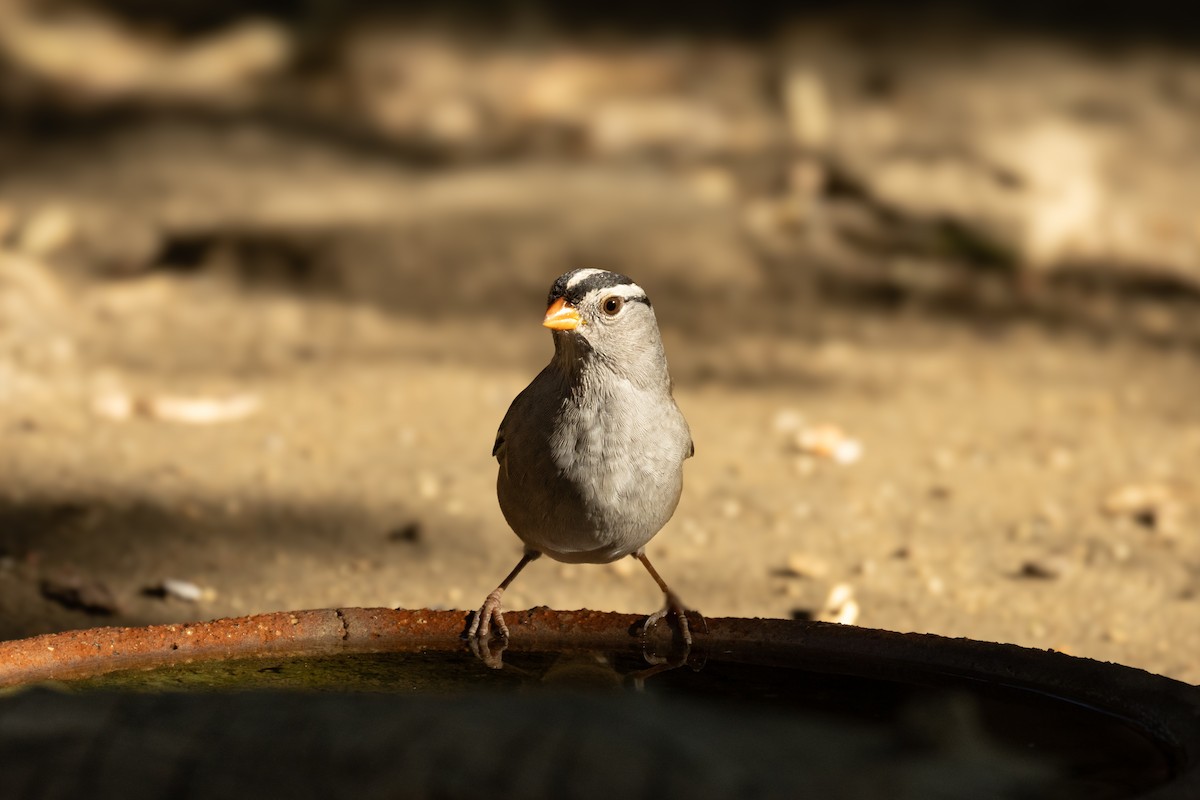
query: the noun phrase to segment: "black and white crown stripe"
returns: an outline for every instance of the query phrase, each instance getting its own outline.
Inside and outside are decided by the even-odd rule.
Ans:
[[[561,297],[574,306],[578,306],[592,293],[607,290],[606,294],[619,296],[628,301],[642,302],[650,306],[650,301],[644,290],[630,278],[621,274],[593,268],[576,269],[560,277],[552,287],[548,297],[547,306]]]

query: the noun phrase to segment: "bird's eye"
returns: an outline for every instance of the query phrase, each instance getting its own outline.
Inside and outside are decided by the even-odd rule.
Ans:
[[[611,296],[603,302],[602,307],[604,313],[610,316],[614,316],[620,311],[623,306],[624,302],[623,298],[616,296]]]

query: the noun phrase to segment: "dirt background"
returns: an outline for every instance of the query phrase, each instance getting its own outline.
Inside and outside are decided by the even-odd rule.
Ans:
[[[1200,63],[1182,18],[1049,15],[1018,3],[960,13],[815,6],[802,15],[768,4],[746,13],[666,5],[650,14],[620,4],[585,17],[553,4],[517,4],[485,15],[360,3],[111,3],[7,3],[0,17],[0,610],[0,636],[332,606],[475,608],[521,555],[496,506],[491,440],[508,403],[546,361],[552,344],[539,324],[546,287],[565,269],[594,265],[632,274],[655,300],[681,405],[698,445],[678,512],[647,552],[683,599],[709,616],[809,617],[1058,649],[1200,683],[1200,373]],[[505,596],[508,609],[539,605],[649,613],[662,598],[632,559],[601,567],[540,561]]]

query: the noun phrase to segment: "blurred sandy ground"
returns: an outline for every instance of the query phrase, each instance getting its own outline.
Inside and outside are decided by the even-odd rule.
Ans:
[[[159,3],[115,1],[0,4],[0,634],[340,604],[474,607],[518,553],[494,505],[489,446],[506,404],[544,361],[550,346],[537,322],[546,286],[564,269],[591,264],[631,273],[652,292],[698,450],[678,518],[652,545],[683,597],[709,614],[796,615],[1017,642],[1123,661],[1196,681],[1200,547],[1194,534],[1200,442],[1194,351],[1200,339],[1200,62],[1185,25],[1092,14],[1086,26],[997,4],[958,14],[838,6],[728,13],[711,7],[585,12],[532,4],[487,13],[350,3]],[[629,565],[588,568],[538,564],[513,588],[510,603],[652,610],[656,590]],[[165,579],[192,587],[157,597]]]

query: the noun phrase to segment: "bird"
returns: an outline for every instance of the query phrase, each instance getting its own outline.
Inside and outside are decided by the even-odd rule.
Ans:
[[[472,641],[487,640],[493,625],[506,642],[510,633],[501,613],[501,596],[522,570],[542,554],[564,563],[609,563],[630,555],[643,565],[664,595],[664,607],[644,620],[643,632],[665,617],[675,616],[685,646],[693,644],[685,607],[647,558],[644,548],[672,517],[682,495],[684,462],[696,452],[689,427],[673,396],[673,385],[654,310],[644,289],[624,274],[593,268],[580,268],[559,276],[550,289],[543,325],[551,330],[555,350],[548,364],[512,402],[497,431],[492,453],[498,462],[497,497],[506,522],[525,545],[522,558],[476,612],[467,634]]]

